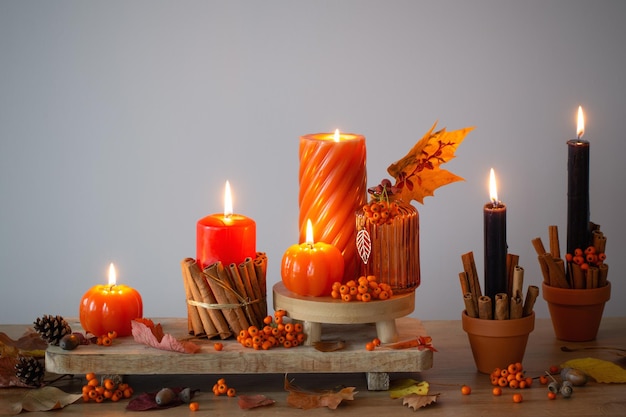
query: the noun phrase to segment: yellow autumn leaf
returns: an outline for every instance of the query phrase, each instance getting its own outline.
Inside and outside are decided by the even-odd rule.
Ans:
[[[595,380],[600,383],[626,383],[626,369],[612,362],[595,358],[588,358],[572,359],[561,365],[564,369],[567,367],[580,370]]]
[[[394,381],[389,390],[390,396],[392,399],[401,398],[407,396],[411,394],[424,395],[428,394],[429,387],[429,383],[425,381],[418,381],[411,379],[401,379],[403,380]]]
[[[425,197],[434,195],[434,191],[439,187],[464,179],[446,170],[440,168],[441,164],[448,162],[455,157],[455,151],[473,127],[469,127],[449,132],[444,128],[434,133],[436,122],[427,133],[413,147],[403,158],[388,167],[388,173],[396,179],[396,187],[400,189],[399,197],[406,202],[414,200],[422,204]]]

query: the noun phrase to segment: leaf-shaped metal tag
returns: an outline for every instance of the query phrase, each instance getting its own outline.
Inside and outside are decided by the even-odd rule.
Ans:
[[[367,230],[364,228],[357,232],[356,241],[357,250],[364,264],[367,264],[368,262],[371,251],[371,241],[370,236]]]

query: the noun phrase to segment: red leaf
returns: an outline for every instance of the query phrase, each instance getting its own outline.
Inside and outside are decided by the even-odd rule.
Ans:
[[[265,395],[259,394],[255,395],[238,395],[238,404],[241,409],[249,409],[264,406],[272,405],[276,402],[272,399],[268,398]]]
[[[200,347],[192,342],[184,341],[182,342],[178,340],[170,334],[163,333],[160,323],[156,326],[149,327],[151,321],[146,325],[144,320],[134,320],[131,322],[132,328],[132,334],[136,342],[144,344],[162,350],[173,351],[183,353],[196,353],[200,351]]]

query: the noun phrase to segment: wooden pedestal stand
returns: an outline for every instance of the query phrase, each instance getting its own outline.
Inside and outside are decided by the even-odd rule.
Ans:
[[[396,295],[390,299],[383,301],[377,300],[365,303],[357,301],[347,302],[329,297],[310,297],[297,295],[286,289],[283,283],[279,281],[273,288],[274,310],[284,309],[289,317],[303,322],[305,332],[307,336],[306,345],[311,345],[324,339],[322,335],[322,324],[352,325],[359,324],[375,324],[377,336],[383,344],[396,342],[402,338],[408,339],[426,335],[421,326],[413,329],[413,334],[400,334],[396,325],[396,320],[413,312],[415,303],[415,294],[412,292]],[[422,371],[432,367],[432,352],[428,350],[422,351],[412,349],[407,351],[420,357],[407,362],[404,371]],[[386,390],[389,386],[389,376],[387,372],[394,371],[390,369],[386,372],[367,372],[368,388],[372,390]],[[344,331],[340,340],[347,339],[352,332],[351,326],[344,326]],[[363,346],[372,339],[363,339],[355,342]]]

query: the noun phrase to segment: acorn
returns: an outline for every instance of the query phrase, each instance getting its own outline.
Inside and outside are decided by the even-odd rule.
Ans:
[[[564,380],[560,389],[560,393],[562,394],[564,398],[570,398],[573,393],[573,387],[571,382],[566,380],[565,382]]]
[[[179,392],[178,397],[181,401],[185,403],[189,403],[191,399],[192,393],[191,395],[191,391],[189,387],[185,388]]]
[[[561,377],[563,381],[568,381],[574,386],[582,386],[586,384],[588,380],[587,375],[583,372],[577,369],[571,368],[563,368],[561,371]]]
[[[177,396],[172,389],[168,388],[164,388],[157,392],[157,393],[155,397],[155,401],[159,406],[170,404],[175,398],[176,400]]]

